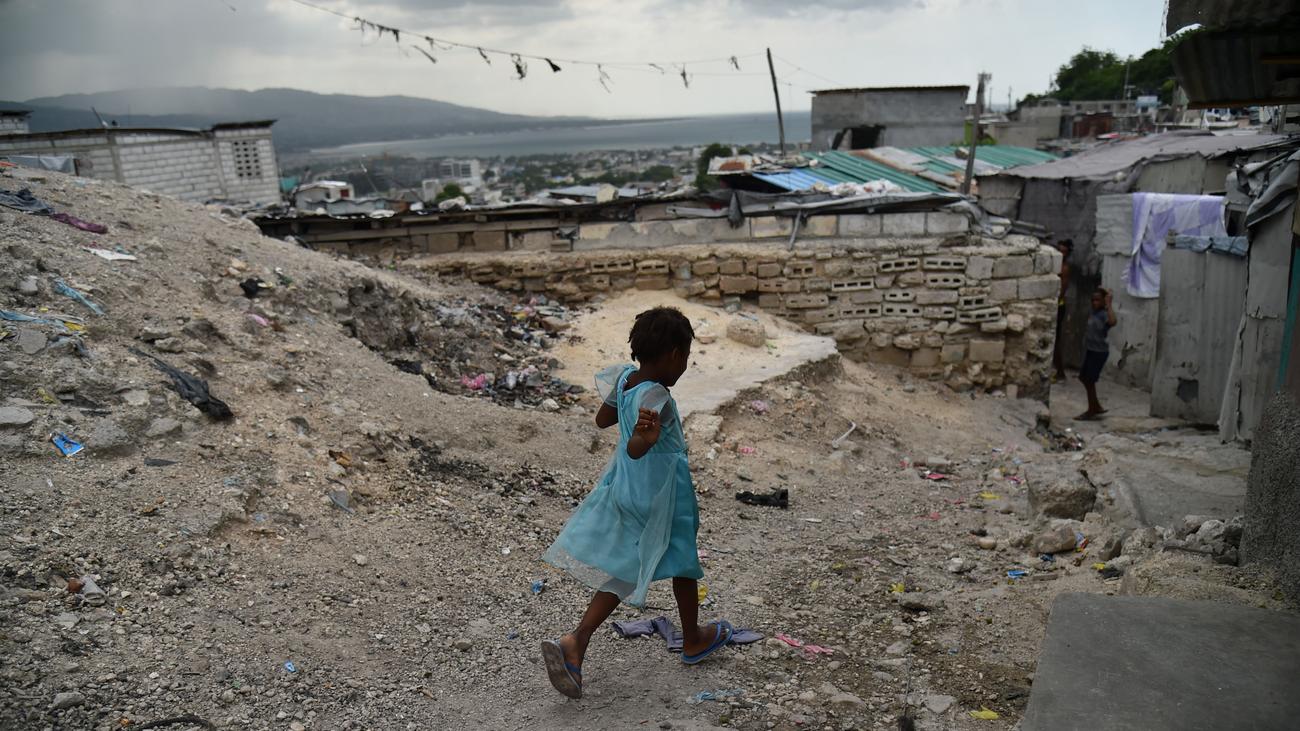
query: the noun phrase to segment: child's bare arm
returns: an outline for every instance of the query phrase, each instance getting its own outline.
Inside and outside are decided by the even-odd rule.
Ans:
[[[639,459],[657,443],[661,433],[660,416],[658,412],[648,409],[639,409],[639,417],[633,435],[628,441],[627,452],[632,459]]]
[[[615,425],[618,421],[618,415],[617,408],[608,404],[602,404],[595,417],[595,422],[598,427],[602,429]]]

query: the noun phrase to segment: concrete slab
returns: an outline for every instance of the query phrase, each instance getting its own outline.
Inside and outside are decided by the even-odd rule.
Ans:
[[[1021,731],[1222,731],[1229,729],[1279,731],[1300,728],[1300,616],[1222,603],[1069,593],[1060,595],[1053,606]]]
[[[726,338],[726,325],[734,316],[722,309],[684,300],[671,291],[629,291],[601,303],[597,309],[576,319],[570,331],[582,340],[557,347],[554,353],[564,365],[559,375],[569,382],[590,385],[596,371],[611,364],[629,362],[628,334],[637,314],[652,307],[664,305],[678,308],[690,319],[697,333],[710,332],[717,338],[709,344],[695,343],[692,350],[690,367],[673,390],[682,418],[694,413],[708,413],[734,399],[739,392],[785,374],[801,366],[838,356],[834,339],[810,334],[787,321],[753,310],[745,312],[764,324],[768,343],[763,347],[750,347]]]

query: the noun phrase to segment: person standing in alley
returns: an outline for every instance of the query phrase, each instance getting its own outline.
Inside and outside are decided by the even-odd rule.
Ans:
[[[1079,420],[1096,420],[1106,411],[1099,402],[1096,390],[1096,384],[1109,354],[1108,331],[1118,322],[1113,310],[1111,291],[1100,288],[1091,295],[1091,311],[1086,325],[1084,342],[1085,354],[1079,377],[1085,388],[1088,401],[1087,410],[1075,418]]]
[[[1060,382],[1065,380],[1067,376],[1063,361],[1062,333],[1066,310],[1066,294],[1070,279],[1070,267],[1069,260],[1073,247],[1073,241],[1067,238],[1057,242],[1056,247],[1062,255],[1062,259],[1059,276],[1060,280],[1056,317],[1055,341],[1053,355],[1053,361],[1054,373],[1052,378],[1054,382]]]

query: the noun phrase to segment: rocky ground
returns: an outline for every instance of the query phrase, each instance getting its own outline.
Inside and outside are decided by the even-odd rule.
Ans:
[[[1226,512],[1147,529],[1126,513],[1124,460],[1141,453],[1169,454],[1204,436],[1166,424],[1089,425],[1082,437],[1039,419],[1041,405],[991,394],[961,394],[887,370],[827,359],[758,385],[690,426],[708,596],[705,611],[768,636],[696,667],[685,667],[656,639],[622,640],[604,631],[593,641],[586,666],[586,699],[568,702],[548,687],[536,648],[575,623],[588,593],[538,559],[602,467],[615,438],[590,423],[596,396],[564,380],[555,352],[581,343],[571,312],[553,303],[515,301],[475,287],[368,268],[261,237],[251,223],[222,211],[62,175],[9,171],[0,189],[27,188],[57,209],[109,227],[103,235],[0,207],[0,310],[42,321],[0,321],[0,726],[27,729],[123,729],[189,715],[176,729],[679,728],[892,728],[904,712],[929,729],[1012,729],[1024,708],[1050,603],[1060,591],[1189,595],[1275,607],[1268,578],[1234,565],[1237,526]],[[184,399],[150,356],[204,381],[234,415]],[[790,509],[742,505],[734,492],[789,489]],[[645,613],[621,609],[618,619],[675,613],[667,587],[659,587]],[[75,456],[61,457],[52,433],[85,445]],[[84,247],[129,253],[137,259],[110,261]],[[59,292],[59,280],[105,313]]]

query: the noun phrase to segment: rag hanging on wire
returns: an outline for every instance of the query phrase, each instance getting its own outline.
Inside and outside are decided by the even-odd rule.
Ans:
[[[423,55],[432,63],[436,64],[437,62],[436,58],[430,54],[430,53],[419,47],[411,44],[411,47]]]
[[[686,67],[683,64],[680,75],[683,81],[685,88],[690,89],[690,79],[687,73]]]
[[[519,54],[511,54],[511,61],[514,67],[519,80],[521,80],[525,78],[527,74],[527,64],[521,57]]]
[[[555,62],[548,58],[544,59],[554,73],[559,73],[562,69]]]
[[[604,70],[602,65],[597,65],[598,77],[598,81],[607,92],[612,93],[610,86],[611,78]]]

